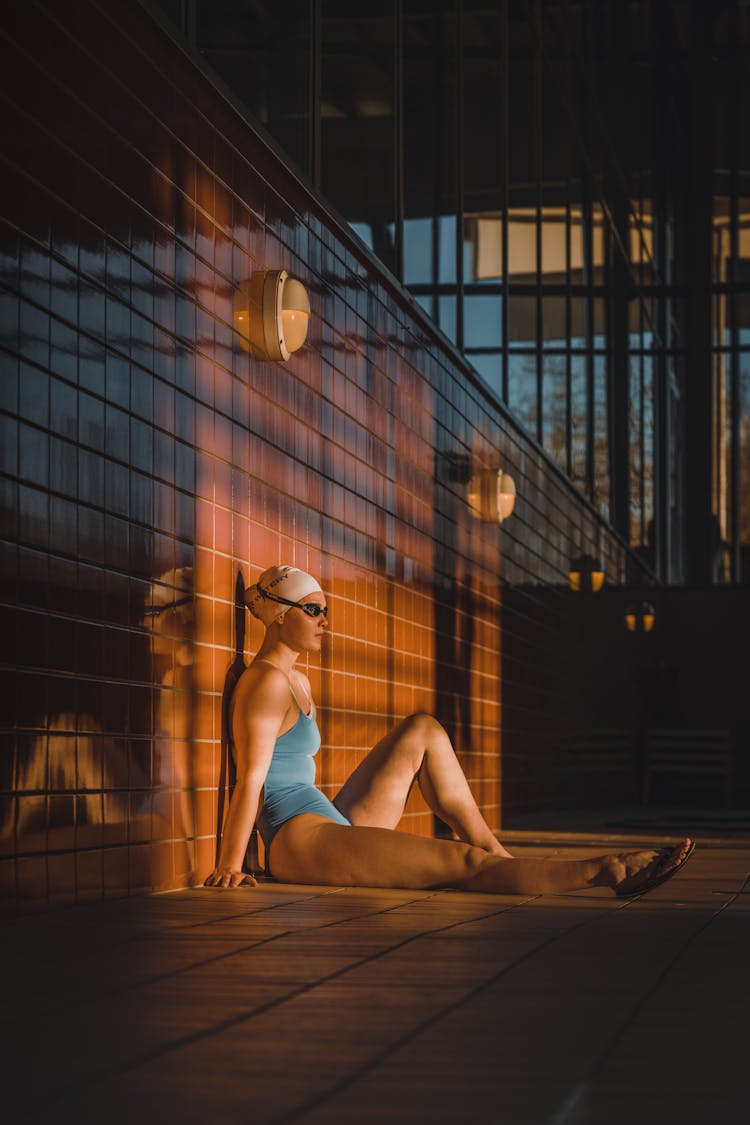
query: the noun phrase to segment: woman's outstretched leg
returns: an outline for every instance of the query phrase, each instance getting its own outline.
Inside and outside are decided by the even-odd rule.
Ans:
[[[335,799],[336,806],[355,825],[363,827],[395,828],[402,816],[409,792],[415,779],[430,809],[452,828],[461,842],[481,848],[486,852],[507,857],[511,856],[499,842],[481,814],[446,731],[431,714],[417,713],[406,718],[378,743],[352,774]]]
[[[314,814],[303,814],[282,825],[273,841],[270,858],[272,874],[282,881],[316,884],[423,889],[451,887],[488,893],[525,894],[557,893],[599,886],[636,885],[641,872],[645,881],[658,867],[663,873],[678,865],[690,846],[687,840],[675,846],[670,854],[652,850],[578,860],[507,858],[461,842],[429,839],[381,828],[341,826]]]

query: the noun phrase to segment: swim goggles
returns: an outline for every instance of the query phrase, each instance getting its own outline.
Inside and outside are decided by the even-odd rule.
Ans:
[[[299,609],[312,618],[316,618],[322,615],[327,618],[328,614],[328,606],[322,606],[316,603],[308,603],[302,604],[298,602],[288,600],[276,595],[270,593],[258,585],[258,590],[262,597],[275,602]]]

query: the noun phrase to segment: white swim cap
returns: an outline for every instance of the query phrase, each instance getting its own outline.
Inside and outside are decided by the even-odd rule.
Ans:
[[[288,607],[271,599],[268,594],[283,598],[290,602],[297,602],[311,593],[322,593],[322,589],[316,579],[309,574],[297,568],[289,566],[274,566],[263,572],[257,583],[247,588],[244,597],[245,603],[252,615],[268,626],[279,616],[285,612]]]

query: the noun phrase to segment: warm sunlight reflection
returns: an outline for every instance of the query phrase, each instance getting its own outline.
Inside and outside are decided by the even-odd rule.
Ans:
[[[548,281],[558,275],[562,284],[567,270],[574,274],[583,270],[585,262],[585,235],[583,210],[578,206],[564,207],[545,206],[541,208],[510,208],[507,213],[507,279],[517,281],[534,280],[538,268]],[[501,212],[467,214],[463,235],[470,252],[471,280],[503,280],[503,216]],[[590,210],[591,267],[596,270],[604,265],[604,218],[601,206],[595,203]],[[643,227],[632,228],[632,244],[638,253],[634,260],[641,261],[641,239],[648,255],[653,254],[653,236],[650,226],[650,216],[643,214]],[[537,236],[539,232],[541,262],[537,253]]]
[[[151,834],[154,846],[155,876],[160,886],[172,885],[174,880],[184,880],[191,870],[193,858],[191,845],[187,842],[193,835],[193,799],[192,740],[194,701],[195,627],[195,599],[192,567],[180,567],[164,572],[151,586],[145,612],[145,623],[149,631],[153,680],[156,684],[153,714],[154,795]]]

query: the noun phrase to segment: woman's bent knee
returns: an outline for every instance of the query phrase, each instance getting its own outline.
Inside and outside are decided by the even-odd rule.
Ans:
[[[438,732],[445,733],[444,727],[434,715],[425,711],[421,711],[410,714],[403,722],[404,731],[408,733],[416,733],[422,735],[428,735]]]

